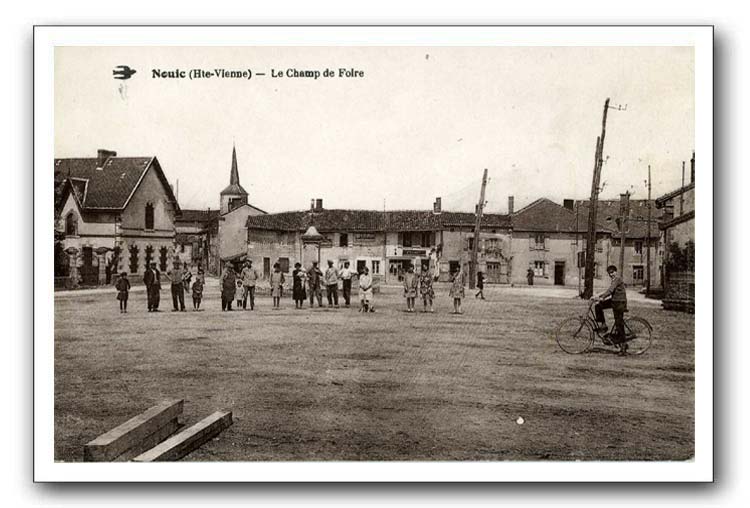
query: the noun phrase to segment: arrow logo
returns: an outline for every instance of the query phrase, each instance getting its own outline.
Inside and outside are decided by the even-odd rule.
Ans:
[[[129,79],[132,75],[136,73],[136,70],[132,69],[128,66],[124,65],[118,65],[113,71],[114,80],[115,79],[125,80]]]

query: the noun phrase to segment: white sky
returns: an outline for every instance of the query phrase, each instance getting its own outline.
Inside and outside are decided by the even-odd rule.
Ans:
[[[55,157],[94,157],[98,148],[114,149],[121,156],[157,156],[171,183],[179,182],[179,200],[182,208],[219,208],[219,192],[228,184],[232,146],[236,143],[241,181],[253,205],[270,212],[308,208],[311,198],[322,198],[326,208],[383,209],[384,199],[388,209],[430,209],[436,196],[442,196],[444,209],[471,210],[478,198],[482,169],[489,168],[488,211],[506,212],[508,195],[515,195],[516,210],[539,197],[585,199],[589,197],[596,137],[600,134],[603,102],[627,105],[627,111],[609,110],[602,181],[606,183],[602,198],[614,198],[626,190],[635,191],[634,198],[646,198],[647,164],[652,166],[653,198],[680,186],[682,160],[686,161],[686,179],[694,143],[694,64],[692,48],[487,48],[372,48],[201,48],[57,47],[55,74]],[[151,69],[251,69],[269,74],[248,80],[159,80],[151,78]],[[290,69],[356,68],[364,71],[364,79],[272,79],[270,69]],[[121,63],[138,70],[128,81],[113,80],[112,69]],[[697,174],[702,169],[698,153]]]

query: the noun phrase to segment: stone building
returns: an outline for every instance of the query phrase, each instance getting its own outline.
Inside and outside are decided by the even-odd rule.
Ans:
[[[695,284],[694,280],[695,250],[695,153],[691,159],[690,183],[660,197],[654,202],[661,213],[660,223],[661,245],[663,252],[663,260],[661,272],[664,290],[663,306],[667,309],[694,311],[694,298]]]
[[[216,257],[218,258],[218,272],[222,269],[224,263],[245,256],[247,249],[247,235],[245,224],[248,217],[265,214],[266,212],[248,203],[248,193],[240,184],[239,172],[235,147],[233,146],[229,185],[220,192],[220,205],[218,221],[218,237]]]
[[[661,286],[660,270],[661,260],[661,251],[659,245],[659,223],[654,200],[651,201],[651,219],[650,238],[648,233],[649,200],[637,200],[629,199],[629,214],[625,225],[624,264],[621,276],[626,284],[630,287],[641,287],[645,285],[646,277],[649,272],[646,267],[648,256],[647,252],[650,248],[650,264],[651,288]],[[620,209],[620,200],[598,200],[597,221],[610,232],[609,239],[607,265],[612,264],[619,267],[620,260],[621,236],[619,223]],[[574,207],[579,213],[579,223],[587,224],[589,211],[589,200],[576,201]]]
[[[202,210],[182,209],[181,214],[175,221],[176,237],[175,235],[176,252],[179,257],[194,266],[200,266],[209,274],[218,274],[219,264],[217,255],[218,249],[218,228],[219,210]]]
[[[56,277],[67,286],[109,284],[116,273],[124,271],[133,274],[141,274],[147,262],[156,261],[164,270],[174,254],[175,220],[180,213],[180,208],[164,173],[156,157],[118,157],[115,151],[99,150],[97,157],[54,159],[56,239]]]
[[[433,269],[441,280],[449,280],[450,272],[456,270],[460,264],[467,265],[473,240],[474,213],[441,212],[439,197],[432,211],[414,210],[390,211],[325,209],[321,199],[314,200],[310,210],[250,216],[246,220],[247,242],[247,257],[267,276],[273,264],[279,262],[283,272],[288,273],[296,261],[308,268],[313,260],[324,266],[330,258],[338,267],[348,260],[352,268],[359,270],[366,266],[381,280],[387,283],[397,283],[409,265]],[[503,256],[503,249],[508,247],[509,221],[507,216],[486,214],[482,222],[482,243],[478,267],[492,274],[500,282],[501,274],[508,274],[507,262]],[[319,237],[315,242],[305,240],[305,234],[312,226]]]

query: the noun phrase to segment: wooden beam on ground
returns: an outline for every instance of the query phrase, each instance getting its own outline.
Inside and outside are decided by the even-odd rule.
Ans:
[[[183,428],[185,425],[180,424],[177,418],[175,418],[162,427],[156,432],[144,439],[137,445],[129,449],[124,453],[120,455],[114,460],[118,462],[130,461],[135,457],[152,448],[165,440]]]
[[[171,461],[176,461],[187,455],[217,435],[222,431],[232,425],[232,413],[228,411],[217,411],[194,425],[184,430],[151,449],[134,458],[133,461],[138,462]]]
[[[166,401],[152,407],[115,428],[98,437],[84,446],[84,461],[112,461],[135,447],[140,454],[144,442],[149,443],[163,435],[162,439],[168,436],[163,434],[174,428],[170,434],[177,430],[178,424],[177,419],[183,410],[183,399]]]

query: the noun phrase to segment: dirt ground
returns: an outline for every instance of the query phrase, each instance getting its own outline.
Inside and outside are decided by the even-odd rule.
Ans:
[[[585,311],[585,301],[528,288],[486,288],[487,301],[466,298],[463,315],[452,315],[447,287],[437,286],[437,314],[407,313],[398,288],[386,288],[376,298],[377,313],[362,314],[353,309],[295,309],[292,300],[284,298],[281,311],[272,311],[270,297],[260,296],[255,311],[222,313],[218,292],[209,284],[202,312],[170,313],[169,291],[162,291],[162,313],[146,313],[145,292],[131,292],[128,314],[120,314],[112,291],[55,294],[55,460],[81,461],[83,444],[162,400],[184,398],[184,423],[191,425],[219,408],[232,410],[235,424],[183,460],[206,461],[337,460],[686,460],[694,455],[694,320],[692,315],[665,311],[652,302],[632,301],[630,314],[647,318],[655,328],[653,347],[642,356],[619,357],[603,346],[583,355],[565,355],[554,342],[553,329],[564,317]]]

